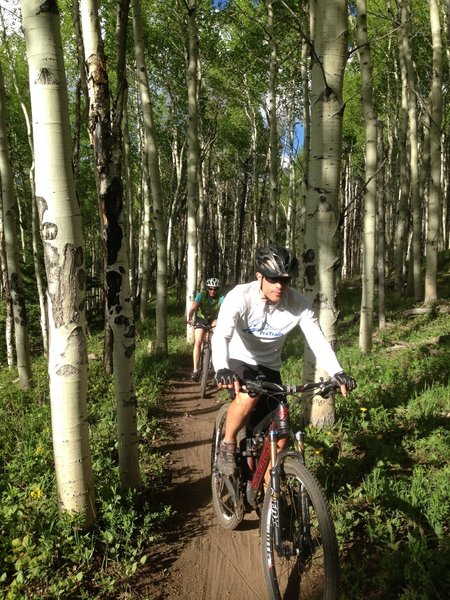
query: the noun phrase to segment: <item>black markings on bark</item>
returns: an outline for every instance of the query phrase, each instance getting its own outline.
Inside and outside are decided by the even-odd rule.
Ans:
[[[41,85],[56,85],[60,82],[58,80],[50,69],[46,68],[42,68],[39,72],[38,76],[36,79],[35,83]]]
[[[326,196],[321,195],[319,198],[319,210],[322,211],[329,212],[333,210],[332,206],[331,205]]]
[[[135,349],[135,344],[130,344],[129,346],[125,348],[125,355],[128,359],[132,357],[134,355]]]
[[[118,254],[122,246],[123,233],[119,221],[122,211],[123,206],[122,197],[122,186],[118,178],[114,177],[106,192],[101,198],[101,202],[104,208],[107,224],[107,264],[111,265],[117,262]]]
[[[305,267],[305,278],[309,286],[313,286],[315,285],[316,275],[316,269],[315,265],[309,265]]]
[[[315,285],[316,277],[316,265],[314,264],[315,258],[315,253],[314,249],[309,249],[305,250],[302,256],[304,265],[305,265],[304,272],[304,280],[308,287],[312,287]]]
[[[45,0],[40,6],[39,10],[36,14],[45,13],[50,13],[56,15],[60,14],[59,13],[57,2],[56,0]]]
[[[25,302],[25,298],[19,274],[17,273],[12,273],[9,279],[9,283],[10,291],[13,301],[14,305],[14,322],[18,325],[25,327],[27,324],[27,316]]]
[[[44,224],[43,222],[41,229],[41,233],[43,241],[55,240],[58,234],[58,229],[56,224],[55,223],[45,222]]]
[[[107,291],[107,302],[108,310],[115,306],[119,303],[119,299],[121,288],[122,278],[120,274],[116,271],[108,271],[106,275]]]

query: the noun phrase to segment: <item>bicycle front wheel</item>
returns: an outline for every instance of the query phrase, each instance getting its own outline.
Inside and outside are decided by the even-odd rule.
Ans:
[[[287,456],[281,465],[280,494],[278,508],[278,516],[280,524],[280,542],[277,548],[274,538],[274,521],[277,517],[273,512],[271,495],[266,493],[261,519],[263,569],[270,600],[333,600],[337,599],[339,561],[337,544],[333,522],[322,489],[313,474],[307,470],[300,460]]]
[[[225,476],[220,473],[217,467],[217,461],[220,449],[220,445],[225,433],[225,425],[229,403],[222,406],[217,414],[213,434],[211,452],[211,474],[212,502],[216,515],[221,526],[228,530],[232,530],[236,529],[243,519],[243,499],[238,475],[229,476]]]
[[[203,354],[202,369],[200,387],[200,396],[202,399],[205,398],[208,381],[210,367],[211,355],[211,347],[206,347]]]

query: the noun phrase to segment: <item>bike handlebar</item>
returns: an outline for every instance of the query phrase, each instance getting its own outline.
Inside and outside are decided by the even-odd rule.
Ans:
[[[335,389],[340,389],[340,385],[334,378],[330,378],[329,380],[298,385],[294,384],[287,384],[283,385],[263,380],[245,380],[243,383],[243,387],[245,391],[259,394],[271,394],[269,395],[286,394],[293,395],[314,390],[316,390],[316,394],[325,397],[329,396]]]

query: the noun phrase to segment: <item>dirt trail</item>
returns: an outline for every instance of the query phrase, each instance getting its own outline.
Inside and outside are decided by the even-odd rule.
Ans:
[[[171,524],[165,542],[155,547],[148,563],[148,572],[133,589],[134,597],[149,600],[263,600],[267,599],[260,561],[259,522],[255,514],[247,516],[237,531],[231,532],[223,530],[217,523],[211,503],[210,472],[210,443],[214,420],[219,404],[212,390],[206,399],[199,399],[199,384],[191,383],[187,369],[181,370],[169,384],[167,410],[167,417],[174,434],[171,442],[161,447],[162,451],[170,454],[171,484],[164,499],[170,503],[178,515]]]

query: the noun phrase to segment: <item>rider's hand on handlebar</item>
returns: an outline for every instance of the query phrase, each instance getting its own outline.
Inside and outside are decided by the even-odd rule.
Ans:
[[[241,389],[241,382],[237,375],[232,370],[227,368],[217,370],[216,376],[217,385],[219,389],[226,389],[233,390],[234,394],[238,394]]]
[[[335,374],[334,378],[340,386],[341,391],[343,396],[346,396],[347,392],[349,392],[355,389],[357,384],[355,379],[343,371]]]

